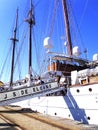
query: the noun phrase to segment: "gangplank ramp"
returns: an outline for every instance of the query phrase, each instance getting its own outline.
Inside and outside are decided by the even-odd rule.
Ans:
[[[59,84],[56,82],[52,82],[50,83],[39,85],[34,86],[34,85],[27,87],[29,86],[24,86],[26,87],[11,90],[2,92],[0,94],[0,106],[4,106],[9,105],[12,103],[18,102],[24,100],[30,99],[36,97],[45,96],[46,94],[50,94],[56,92],[64,90],[64,87],[59,87]]]

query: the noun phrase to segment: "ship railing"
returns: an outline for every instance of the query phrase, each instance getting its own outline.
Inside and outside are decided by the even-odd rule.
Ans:
[[[14,90],[15,89],[27,87],[34,86],[35,87],[37,85],[46,84],[47,83],[51,83],[56,81],[55,78],[51,78],[47,79],[40,79],[43,81],[41,83],[37,83],[38,80],[37,79],[33,79],[30,83],[29,80],[24,80],[26,79],[19,80],[15,82],[14,82],[12,87],[11,88],[9,83],[7,83],[2,86],[1,87],[0,92],[4,91],[8,91],[12,89]]]

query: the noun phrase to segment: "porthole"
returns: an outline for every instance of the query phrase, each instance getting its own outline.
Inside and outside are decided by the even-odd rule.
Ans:
[[[70,114],[67,116],[70,117]]]
[[[87,119],[90,120],[90,117],[88,115]]]
[[[92,88],[89,88],[89,91],[92,92]]]
[[[80,91],[78,88],[77,90],[78,94]]]
[[[57,113],[54,113],[54,115],[57,115]]]

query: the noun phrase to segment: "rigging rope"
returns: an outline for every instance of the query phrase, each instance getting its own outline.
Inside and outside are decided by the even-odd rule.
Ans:
[[[37,65],[40,65],[39,60],[38,54],[37,45],[36,43],[34,30],[32,28],[33,36],[33,40],[35,47],[35,51],[36,55]],[[34,75],[37,75],[37,72],[36,74],[33,68],[32,68]],[[37,67],[37,66],[36,65],[36,67]]]
[[[83,53],[85,49],[86,50],[85,48],[84,42],[82,38],[80,30],[79,25],[77,22],[74,12],[71,2],[71,0],[69,0],[69,4],[70,12],[70,16],[74,16],[72,17],[74,18],[70,17],[73,18],[69,21],[74,22],[74,23],[70,25],[73,25],[77,27],[72,29],[77,31],[74,31],[74,35],[75,37],[73,38],[77,40],[77,32],[79,36],[78,35],[78,39],[80,36],[80,41],[76,41],[76,43],[80,44],[79,43],[81,44],[83,48]],[[86,52],[85,50],[85,54]],[[72,32],[72,31],[71,30],[71,32]]]
[[[88,0],[86,0],[84,7],[83,12],[80,19],[79,27],[81,27],[82,22],[87,8],[88,2]]]
[[[23,57],[22,52],[24,44],[26,37],[26,36],[28,32],[26,30],[28,29],[24,30],[24,34],[22,35],[24,35],[22,39],[22,42],[21,42],[18,52],[16,49],[17,53],[16,51],[17,55],[14,67],[15,69],[17,64],[18,64],[19,76],[19,78],[21,78],[21,74],[20,69],[21,71],[20,66],[21,68],[20,61],[19,61],[21,54],[22,56],[21,62],[22,64]],[[24,51],[23,52],[25,55]]]
[[[51,38],[52,32],[53,34],[54,25],[56,17],[56,15],[58,7],[59,0],[55,0],[54,5],[54,11],[52,17],[52,22],[51,22],[49,35]]]
[[[11,51],[10,50],[12,49],[12,45],[11,44],[6,57],[3,65],[1,71],[0,76],[0,80],[3,74],[6,63],[8,58]],[[8,68],[7,67],[7,69],[8,69]]]

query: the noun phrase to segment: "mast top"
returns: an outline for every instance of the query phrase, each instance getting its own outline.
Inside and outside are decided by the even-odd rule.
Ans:
[[[30,23],[29,24],[29,25],[33,26],[31,25],[35,25],[34,10],[34,6],[33,8],[32,0],[30,0],[30,9],[28,19],[26,19],[26,22]]]

